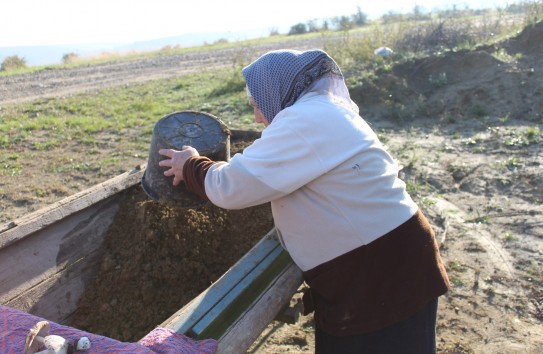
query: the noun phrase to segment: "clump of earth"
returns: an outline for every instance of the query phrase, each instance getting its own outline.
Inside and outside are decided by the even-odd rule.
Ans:
[[[152,200],[138,186],[124,192],[119,209],[101,247],[102,261],[93,284],[87,288],[71,321],[72,326],[94,333],[124,341],[137,341],[189,302],[213,283],[253,246],[273,228],[273,220],[269,203],[240,210],[225,210],[210,204],[197,208],[187,208],[177,207],[171,203],[162,204]],[[234,152],[244,144],[232,146]]]

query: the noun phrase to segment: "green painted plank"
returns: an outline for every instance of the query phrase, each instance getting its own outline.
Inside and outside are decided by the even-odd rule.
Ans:
[[[279,246],[270,254],[249,274],[230,291],[227,296],[223,299],[199,321],[195,324],[189,333],[195,338],[199,339],[210,338],[219,339],[222,335],[237,319],[262,293],[269,285],[292,261],[289,254],[280,246]]]
[[[189,304],[189,308],[184,312],[186,315],[179,318],[167,327],[179,333],[187,334],[190,330],[192,326],[200,320],[220,301],[241,281],[250,273],[272,252],[278,247],[279,243],[276,240],[270,239],[261,242],[247,253],[242,260],[227,272],[215,283],[209,288],[206,294],[200,301]]]

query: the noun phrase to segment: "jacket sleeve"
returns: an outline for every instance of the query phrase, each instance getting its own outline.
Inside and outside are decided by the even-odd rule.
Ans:
[[[188,159],[185,164],[183,168],[183,177],[186,186],[189,191],[194,193],[198,196],[203,200],[209,200],[205,192],[205,188],[204,183],[207,172],[211,166],[217,163],[204,156],[193,156]]]
[[[238,209],[266,203],[285,194],[268,187],[234,160],[232,164],[224,162],[216,162],[204,156],[193,156],[186,161],[183,170],[183,177],[186,188],[190,191],[194,193],[203,200],[211,201],[213,204],[226,209]],[[206,187],[206,176],[208,183]],[[211,194],[211,198],[207,195]]]

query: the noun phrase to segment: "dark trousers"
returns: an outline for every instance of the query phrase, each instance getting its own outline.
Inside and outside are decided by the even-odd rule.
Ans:
[[[315,334],[315,354],[322,354],[431,354],[436,354],[436,348],[435,333],[438,301],[436,298],[415,314],[409,318],[393,325],[377,331],[361,335],[350,336],[342,337],[332,336],[323,332],[317,328]]]

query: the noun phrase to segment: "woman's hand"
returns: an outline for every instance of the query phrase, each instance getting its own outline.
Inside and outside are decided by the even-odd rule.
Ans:
[[[159,154],[170,158],[159,161],[159,166],[168,167],[171,167],[163,173],[166,177],[174,176],[173,185],[176,186],[183,180],[183,168],[186,162],[190,157],[195,156],[200,156],[197,150],[190,146],[183,146],[180,151],[171,149],[160,149]]]

